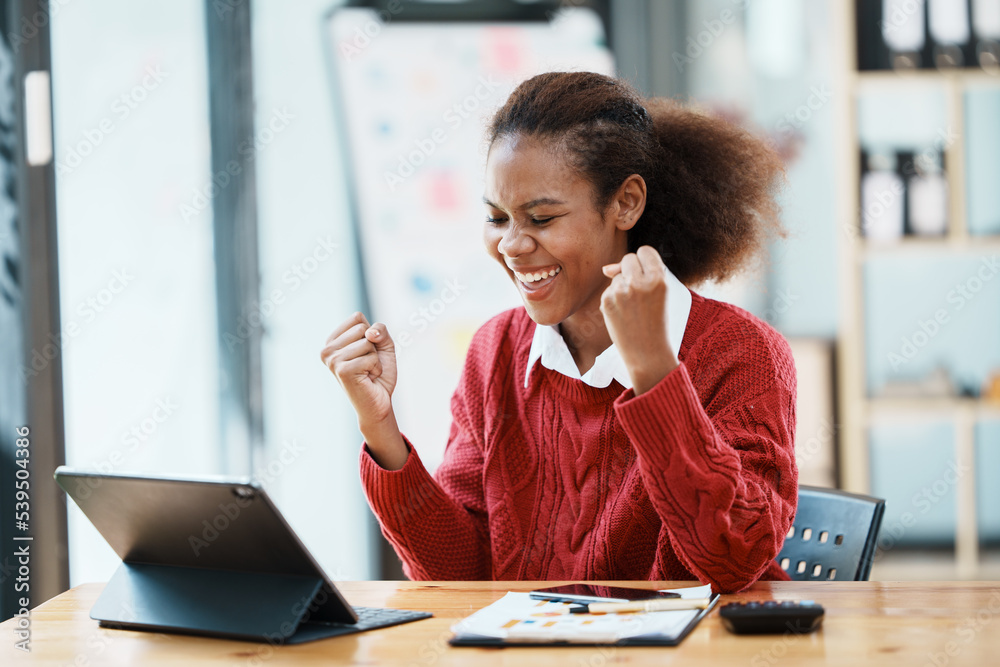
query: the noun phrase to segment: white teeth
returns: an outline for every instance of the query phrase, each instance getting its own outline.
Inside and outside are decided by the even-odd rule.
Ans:
[[[527,283],[536,282],[555,275],[561,271],[561,267],[556,267],[555,269],[546,272],[532,273],[525,274],[525,273],[514,272],[516,277],[523,282]]]

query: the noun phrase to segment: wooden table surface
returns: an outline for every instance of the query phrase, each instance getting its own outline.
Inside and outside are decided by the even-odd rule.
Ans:
[[[451,624],[513,590],[527,591],[540,586],[538,582],[372,582],[340,582],[340,589],[352,604],[433,611],[434,618],[378,630],[287,647],[217,639],[104,629],[89,617],[89,610],[102,589],[102,584],[84,584],[64,593],[32,610],[30,654],[14,649],[14,618],[0,624],[0,665],[29,664],[86,667],[94,665],[292,665],[487,665],[603,667],[610,664],[700,665],[799,666],[836,664],[854,667],[891,664],[921,666],[1000,665],[1000,582],[760,582],[740,595],[723,596],[720,605],[734,600],[813,599],[827,609],[822,630],[808,635],[736,636],[723,629],[716,608],[678,647],[454,648],[447,645]],[[661,588],[688,585],[693,582],[620,583]]]

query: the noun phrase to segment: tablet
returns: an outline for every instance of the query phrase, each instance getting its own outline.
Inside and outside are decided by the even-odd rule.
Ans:
[[[123,561],[90,613],[103,624],[133,629],[180,632],[282,643],[294,643],[366,630],[429,617],[428,613],[403,610],[351,607],[296,535],[261,485],[244,479],[195,479],[87,472],[60,466],[54,474],[57,481]]]

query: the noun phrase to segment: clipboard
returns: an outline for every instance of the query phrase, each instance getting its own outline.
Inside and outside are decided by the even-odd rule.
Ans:
[[[612,639],[599,633],[592,639],[581,633],[570,639],[553,638],[541,636],[528,637],[520,636],[502,638],[478,634],[462,630],[462,624],[474,618],[474,615],[453,627],[455,634],[449,641],[450,646],[503,647],[529,646],[533,647],[550,646],[675,646],[680,644],[683,640],[717,605],[720,595],[713,592],[705,609],[682,612],[654,612],[654,614],[678,614],[682,613],[691,615],[681,624],[677,624],[668,632],[659,632],[635,635]],[[521,594],[509,594],[489,607],[503,603],[513,595]],[[624,615],[609,614],[608,617]]]

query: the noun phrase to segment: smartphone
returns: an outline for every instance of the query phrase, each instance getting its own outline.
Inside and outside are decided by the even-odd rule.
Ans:
[[[598,602],[626,602],[630,601],[681,597],[678,593],[646,589],[606,586],[587,584],[571,584],[535,590],[530,592],[531,599],[565,602],[585,603]]]

